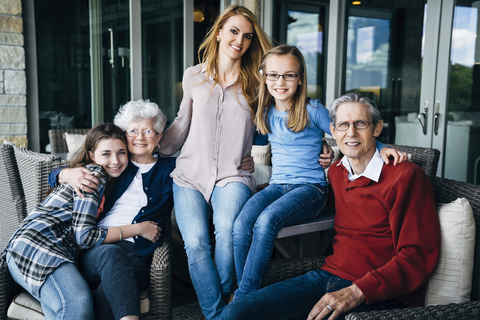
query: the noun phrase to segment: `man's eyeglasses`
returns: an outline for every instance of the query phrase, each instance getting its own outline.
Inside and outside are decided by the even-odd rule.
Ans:
[[[342,131],[347,131],[349,128],[352,123],[354,127],[355,128],[359,130],[365,129],[370,125],[368,124],[372,123],[371,121],[357,120],[359,121],[351,122],[344,122],[336,123],[334,124],[335,130]]]
[[[132,137],[137,137],[141,132],[145,138],[150,138],[155,136],[156,134],[157,136],[157,132],[151,130],[147,130],[141,131],[133,129],[134,130],[127,130],[126,132],[127,136]]]
[[[295,80],[300,74],[283,74],[270,73],[266,74],[266,79],[270,81],[276,81],[281,77],[283,77],[284,81],[290,82]]]

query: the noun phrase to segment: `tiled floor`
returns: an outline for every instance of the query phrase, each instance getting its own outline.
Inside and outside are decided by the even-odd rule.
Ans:
[[[195,292],[191,284],[183,281],[176,277],[173,277],[173,289],[172,316],[173,320],[199,320],[202,315]]]

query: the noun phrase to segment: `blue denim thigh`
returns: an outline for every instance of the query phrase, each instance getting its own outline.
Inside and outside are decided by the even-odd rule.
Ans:
[[[252,194],[250,188],[243,183],[235,182],[231,182],[223,187],[215,187],[212,194],[211,200],[213,211],[213,221],[215,228],[215,262],[220,282],[220,286],[222,295],[228,295],[232,293],[232,289],[235,277],[234,256],[233,237],[233,231],[234,223],[243,207]]]
[[[253,230],[253,237],[245,264],[242,277],[240,281],[239,288],[235,294],[236,298],[241,295],[249,294],[259,288],[270,262],[275,240],[279,231],[282,227],[287,226],[306,219],[315,217],[324,210],[326,201],[327,187],[316,184],[296,184],[294,185],[272,185],[278,190],[282,190],[283,195],[263,210],[256,220]]]
[[[190,277],[195,290],[203,313],[207,319],[214,319],[226,305],[221,298],[221,293],[219,277],[213,261],[210,242],[209,227],[209,222],[211,211],[210,205],[205,200],[202,194],[196,190],[178,186],[177,184],[173,183],[173,191],[176,221],[183,239],[187,255]]]
[[[93,306],[93,300],[90,288],[80,272],[74,264],[66,262],[56,268],[47,278],[40,290],[40,301],[46,319],[66,319],[94,319]],[[7,253],[8,268],[13,280],[29,292],[28,286],[10,254]]]
[[[135,315],[140,316],[140,292],[148,287],[149,283],[149,268],[145,263],[142,257],[136,252],[134,243],[126,240],[111,244],[103,244],[82,252],[79,258],[79,266],[91,286],[96,288],[94,295],[94,304],[95,318],[104,320],[119,319],[127,315]]]
[[[260,214],[273,202],[283,195],[283,190],[277,185],[269,185],[264,189],[252,196],[246,203],[235,221],[233,232],[234,246],[234,254],[235,268],[237,279],[237,284],[239,285],[242,278],[245,265],[253,238],[253,229]]]
[[[305,320],[313,307],[321,298],[325,293],[324,285],[329,279],[324,279],[325,275],[317,270],[308,273],[302,276],[286,280],[258,290],[236,299],[225,308],[221,319],[228,320],[255,320],[274,319],[287,320],[298,319]]]

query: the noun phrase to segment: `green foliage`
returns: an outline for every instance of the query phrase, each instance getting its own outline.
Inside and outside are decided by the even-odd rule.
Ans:
[[[463,111],[469,107],[471,103],[471,98],[473,78],[473,66],[471,67],[466,66],[459,64],[454,64],[451,66],[450,75],[449,102],[449,111]]]

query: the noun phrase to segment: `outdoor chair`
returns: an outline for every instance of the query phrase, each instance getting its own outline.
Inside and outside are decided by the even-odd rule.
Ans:
[[[52,170],[62,165],[62,161],[60,157],[52,155],[39,153],[24,148],[14,147],[15,156],[25,196],[27,208],[26,209],[27,214],[31,212],[45,197],[47,193],[51,188],[47,181],[48,175]]]
[[[1,210],[0,223],[0,253],[4,250],[8,241],[26,215],[26,207],[24,191],[23,191],[18,169],[14,154],[14,150],[12,145],[0,143],[0,206]]]
[[[440,152],[438,149],[421,147],[387,144],[387,145],[400,151],[405,152],[412,155],[411,161],[421,167],[428,176],[436,176],[440,156]]]
[[[345,318],[350,320],[371,319],[456,319],[480,319],[480,186],[448,179],[431,176],[430,179],[434,190],[437,203],[449,203],[460,197],[465,197],[469,202],[472,207],[476,226],[473,281],[472,284],[471,301],[459,304],[451,304],[422,307],[355,313],[350,314]],[[280,281],[298,276],[319,268],[323,264],[325,257],[285,259],[272,260],[262,285],[266,286]]]
[[[69,153],[65,137],[65,133],[74,134],[78,134],[85,135],[91,129],[50,129],[48,132],[51,149],[51,153],[57,154],[62,153]]]
[[[62,164],[57,156],[42,154],[9,145],[0,144],[0,204],[3,211],[0,217],[0,226],[1,236],[0,240],[1,250],[5,248],[6,244],[21,222],[26,216],[44,198],[46,193],[50,188],[47,182],[48,172]],[[142,311],[149,310],[142,315],[142,319],[172,319],[172,282],[171,259],[171,219],[169,219],[163,231],[162,245],[155,250],[152,260],[150,274],[150,288],[142,293],[142,298],[148,295],[148,299],[142,299]],[[5,259],[0,259],[0,320],[7,319],[7,310],[12,303],[12,299],[21,293],[21,299],[24,304],[22,311],[27,309],[42,320],[40,303],[34,299],[20,288],[10,277]],[[26,201],[30,209],[26,210]]]

